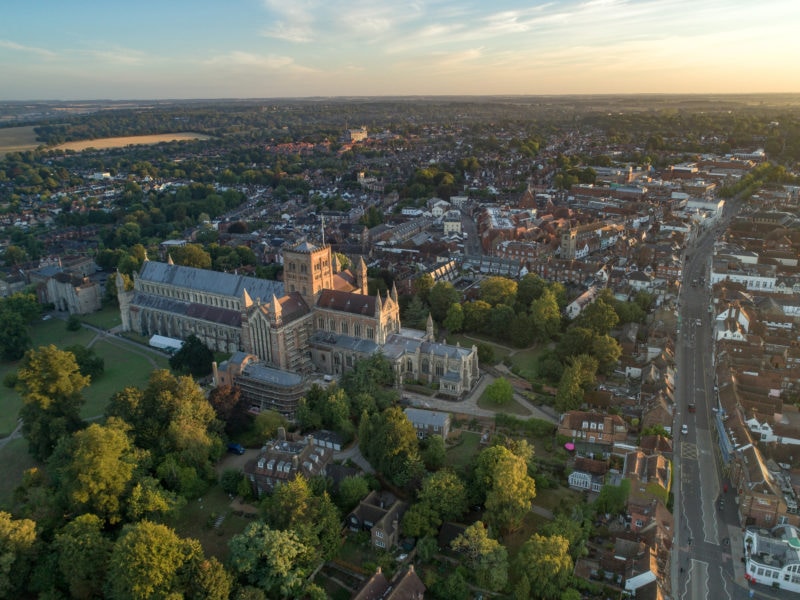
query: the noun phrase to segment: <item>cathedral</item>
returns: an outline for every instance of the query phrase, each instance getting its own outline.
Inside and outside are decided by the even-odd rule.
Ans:
[[[426,331],[401,329],[397,290],[368,295],[366,263],[360,258],[354,269],[341,269],[331,248],[305,242],[283,250],[283,283],[249,277],[146,260],[139,273],[135,273],[133,290],[124,291],[121,277],[116,277],[123,330],[146,336],[157,334],[185,340],[192,333],[213,350],[233,354],[215,373],[218,382],[247,384],[254,410],[274,408],[291,418],[294,403],[278,390],[284,380],[299,391],[298,379],[308,383],[315,373],[333,378],[351,368],[356,361],[382,351],[394,366],[397,383],[418,382],[435,386],[439,392],[457,399],[472,388],[479,379],[477,349],[436,343],[431,320]]]

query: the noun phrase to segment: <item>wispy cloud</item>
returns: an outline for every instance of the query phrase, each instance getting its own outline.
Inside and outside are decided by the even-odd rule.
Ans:
[[[124,65],[137,65],[145,63],[147,59],[147,55],[141,51],[133,49],[116,47],[107,48],[85,51],[85,54],[89,55],[101,61]]]
[[[297,64],[292,57],[271,54],[267,55],[262,55],[241,51],[233,51],[222,55],[219,55],[205,61],[206,64],[211,65],[231,67],[243,67],[259,69],[271,71],[280,71],[288,73],[313,73],[318,71],[312,68]]]
[[[6,48],[17,51],[31,53],[46,58],[53,58],[57,57],[57,53],[44,48],[23,45],[9,40],[0,40],[0,47]]]
[[[288,1],[276,0],[264,0],[264,4],[270,14],[277,19],[263,30],[261,35],[286,41],[301,43],[310,42],[314,36],[313,25],[314,3],[306,0],[292,0]]]

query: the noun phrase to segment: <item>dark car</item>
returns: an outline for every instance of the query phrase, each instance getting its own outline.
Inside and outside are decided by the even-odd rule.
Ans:
[[[245,453],[245,448],[241,444],[237,443],[229,443],[227,446],[228,452],[235,454],[242,455]]]
[[[694,413],[696,412],[696,408],[695,404],[690,404],[692,403],[688,404],[688,412],[690,413]]]

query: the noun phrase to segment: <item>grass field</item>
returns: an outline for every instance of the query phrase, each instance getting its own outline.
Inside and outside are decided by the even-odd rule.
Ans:
[[[520,376],[529,381],[535,381],[537,377],[536,366],[536,361],[538,357],[544,349],[543,347],[535,347],[530,349],[520,350],[514,353],[510,358],[512,366],[515,367]]]
[[[510,349],[487,339],[483,339],[479,336],[470,334],[470,338],[462,334],[452,334],[447,336],[447,343],[454,345],[458,342],[463,347],[470,347],[479,343],[483,343],[492,347],[494,351],[495,364],[502,362],[511,351]]]
[[[484,392],[478,400],[477,405],[481,408],[513,415],[522,416],[530,416],[530,411],[515,400],[513,398],[508,402],[499,406],[487,399],[485,390]]]
[[[471,464],[478,452],[481,436],[478,432],[465,431],[461,432],[460,443],[447,449],[445,460],[446,465],[450,466],[457,470],[466,467]]]
[[[0,508],[7,509],[10,505],[14,489],[21,483],[24,472],[28,469],[36,466],[36,463],[27,450],[28,445],[26,440],[21,438],[10,441],[4,448],[0,449],[0,460],[5,467],[0,478]]]
[[[154,368],[148,358],[124,346],[119,346],[101,339],[92,346],[98,356],[102,357],[105,362],[105,370],[102,376],[88,388],[84,392],[86,403],[81,412],[81,417],[88,418],[102,414],[109,400],[114,393],[129,386],[142,387],[146,386],[148,379]],[[166,359],[159,357],[154,357],[160,368],[169,369]]]
[[[177,533],[182,536],[196,539],[200,541],[207,556],[214,556],[223,562],[228,558],[228,542],[232,536],[243,532],[245,527],[254,520],[234,515],[230,508],[230,498],[219,486],[215,486],[199,500],[193,500],[188,503],[173,526]],[[214,527],[214,521],[222,515],[226,516],[219,527]]]
[[[65,143],[54,147],[55,149],[64,150],[82,151],[89,148],[100,149],[118,148],[133,145],[141,145],[154,144],[165,142],[195,140],[203,140],[210,139],[210,136],[203,134],[188,132],[179,133],[103,138],[70,142]]]
[[[80,316],[81,321],[102,329],[109,330],[121,324],[120,311],[116,306],[110,306],[102,309],[102,310],[89,314]]]
[[[33,126],[22,127],[0,128],[0,155],[4,155],[8,153],[25,151],[34,149],[41,144],[37,141]]]

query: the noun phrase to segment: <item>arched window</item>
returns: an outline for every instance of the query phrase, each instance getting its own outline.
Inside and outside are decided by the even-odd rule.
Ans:
[[[426,374],[430,372],[429,363],[428,359],[423,359],[421,363],[421,371]]]
[[[347,322],[342,322],[341,325],[341,333],[345,335],[348,335],[348,326]]]
[[[355,323],[353,332],[354,336],[360,338],[361,336],[361,326],[359,323]]]
[[[406,366],[406,371],[410,373],[413,372],[413,362],[411,359],[407,359]]]

